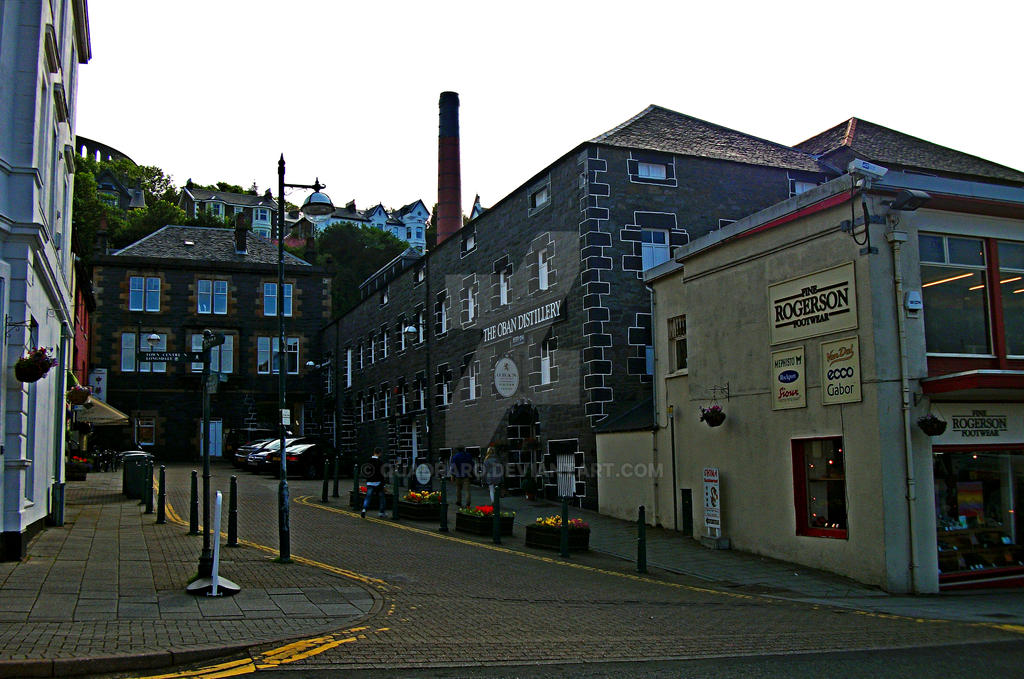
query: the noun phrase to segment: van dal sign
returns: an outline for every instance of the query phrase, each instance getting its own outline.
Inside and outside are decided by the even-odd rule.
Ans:
[[[842,265],[769,286],[769,301],[771,316],[770,333],[772,345],[845,330],[857,328],[857,312],[854,267],[851,262]]]
[[[859,337],[851,337],[821,344],[821,364],[822,404],[829,405],[861,401],[861,378],[859,362]]]

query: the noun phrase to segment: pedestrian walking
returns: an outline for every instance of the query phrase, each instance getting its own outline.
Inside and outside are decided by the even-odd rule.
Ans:
[[[365,518],[367,509],[371,504],[374,495],[379,495],[379,517],[384,518],[386,517],[385,477],[383,470],[382,451],[380,447],[376,447],[367,465],[362,466],[367,488],[360,517]]]
[[[458,446],[455,453],[452,457],[450,463],[450,474],[455,478],[456,496],[456,501],[457,507],[469,507],[471,498],[471,489],[470,484],[472,476],[473,464],[472,456],[466,451],[465,446]],[[463,492],[465,488],[465,503],[462,502]]]
[[[493,507],[495,499],[495,493],[498,492],[503,479],[503,466],[501,460],[494,446],[490,446],[487,450],[483,462],[483,482],[489,489],[491,503]]]

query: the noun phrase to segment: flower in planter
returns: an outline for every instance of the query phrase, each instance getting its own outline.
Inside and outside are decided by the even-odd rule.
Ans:
[[[706,408],[700,407],[701,413],[700,421],[704,422],[713,427],[718,426],[725,420],[725,414],[721,406],[717,404],[714,404]]]
[[[36,381],[42,377],[53,367],[58,363],[57,359],[51,355],[46,347],[37,347],[28,351],[25,356],[21,357],[15,364],[15,371],[17,379],[24,382],[32,382]]]
[[[538,517],[535,521],[535,525],[550,528],[561,528],[561,515],[553,515],[546,517]],[[582,530],[589,529],[589,524],[580,519],[568,519],[568,527],[570,531],[575,530]]]
[[[481,517],[492,517],[494,513],[494,509],[492,505],[483,505],[481,506],[459,508],[457,511],[462,514]],[[503,517],[515,518],[515,512],[509,511],[503,511],[499,514]]]
[[[400,499],[404,502],[419,504],[438,504],[440,501],[440,492],[422,491],[409,491]]]
[[[66,395],[66,401],[73,405],[81,405],[86,403],[92,392],[91,388],[86,386],[74,385],[67,390]]]
[[[942,434],[945,430],[948,423],[932,413],[929,413],[917,419],[918,425],[927,436],[936,436]]]
[[[368,489],[366,485],[359,485],[359,493],[364,495],[367,493]],[[389,486],[384,486],[384,492],[387,496],[391,494],[391,490]]]

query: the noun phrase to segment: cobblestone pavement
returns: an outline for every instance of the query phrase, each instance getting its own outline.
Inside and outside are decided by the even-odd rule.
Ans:
[[[88,672],[140,677],[145,667],[179,666],[216,655],[236,657],[226,663],[204,660],[200,676],[228,676],[264,668],[346,670],[691,658],[1023,641],[1022,626],[923,619],[792,600],[777,595],[793,592],[777,582],[778,574],[794,567],[739,555],[719,555],[730,580],[713,584],[714,573],[687,574],[654,569],[650,575],[638,575],[630,562],[596,550],[561,560],[556,553],[524,548],[522,522],[556,508],[519,502],[516,534],[499,546],[487,539],[437,531],[437,523],[362,519],[344,503],[351,482],[342,485],[342,498],[320,503],[320,481],[290,480],[291,564],[278,564],[277,480],[215,465],[212,488],[227,490],[229,474],[238,474],[240,549],[221,549],[222,575],[243,587],[236,597],[216,599],[186,595],[183,588],[196,569],[202,538],[187,534],[190,467],[176,466],[167,469],[169,522],[161,526],[120,494],[120,474],[90,474],[87,483],[70,485],[66,527],[45,530],[30,544],[30,557],[18,564],[0,564],[0,676],[51,676]],[[868,602],[885,596],[839,577],[799,570],[809,587],[801,597],[848,591]],[[612,552],[631,542],[622,524],[589,516],[594,522],[593,545]]]
[[[290,667],[378,668],[517,663],[604,661],[641,658],[672,658],[922,646],[1019,639],[1019,630],[991,625],[954,623],[865,613],[714,588],[705,580],[661,571],[646,576],[637,575],[631,564],[601,553],[579,554],[564,564],[555,554],[524,548],[522,526],[500,546],[458,533],[438,534],[436,522],[386,521],[359,518],[340,498],[321,505],[319,482],[291,481],[291,552],[383,581],[385,605],[365,622],[366,629],[342,644],[293,663]],[[276,479],[240,473],[239,532],[243,537],[264,544],[276,544]]]

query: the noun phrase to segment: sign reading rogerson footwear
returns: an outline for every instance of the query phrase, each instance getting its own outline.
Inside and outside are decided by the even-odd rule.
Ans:
[[[548,325],[562,319],[564,315],[564,298],[542,304],[525,312],[515,314],[491,324],[483,329],[483,343],[487,344],[509,338],[525,331]]]
[[[852,262],[786,281],[769,286],[770,336],[772,345],[857,328],[857,311],[854,266]]]
[[[947,445],[951,444],[970,445],[1012,444],[1017,445],[1024,443],[1024,404],[1014,403],[946,403],[933,403],[931,412],[947,422],[947,427],[943,434],[931,438],[932,444]]]

